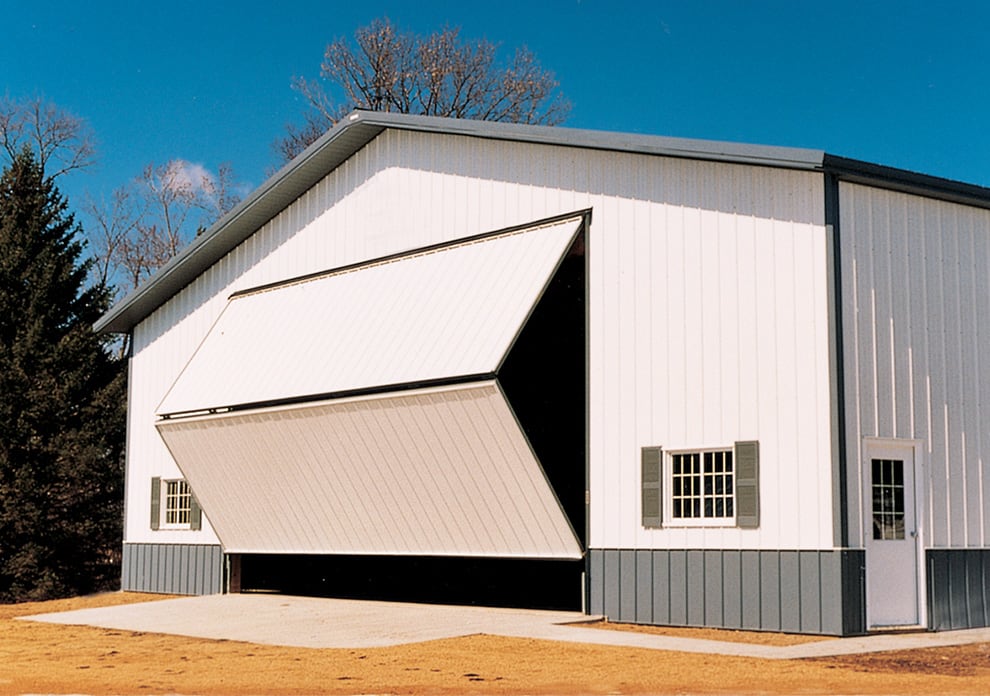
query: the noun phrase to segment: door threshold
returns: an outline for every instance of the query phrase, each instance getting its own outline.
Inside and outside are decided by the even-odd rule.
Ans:
[[[926,632],[929,630],[926,627],[919,624],[913,625],[885,625],[873,626],[868,629],[867,635],[898,634]]]

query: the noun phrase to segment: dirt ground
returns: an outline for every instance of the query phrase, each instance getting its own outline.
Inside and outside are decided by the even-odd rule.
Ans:
[[[50,693],[63,694],[507,694],[758,694],[990,694],[990,644],[808,660],[772,661],[495,637],[475,636],[396,647],[355,650],[298,649],[12,620],[17,616],[158,599],[148,595],[118,593],[51,602],[0,606],[0,694]],[[786,644],[803,638],[689,629],[677,631],[683,635]]]

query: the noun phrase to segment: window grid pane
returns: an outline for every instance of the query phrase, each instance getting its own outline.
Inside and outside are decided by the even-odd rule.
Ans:
[[[166,481],[165,508],[165,524],[172,525],[180,525],[189,524],[191,507],[191,493],[187,482],[183,480]]]
[[[872,471],[873,539],[878,540],[899,540],[905,538],[904,518],[905,514],[904,485],[904,462],[900,460],[872,459]]]
[[[734,516],[733,462],[731,450],[671,454],[672,495],[672,514],[674,518],[683,519],[730,518]]]

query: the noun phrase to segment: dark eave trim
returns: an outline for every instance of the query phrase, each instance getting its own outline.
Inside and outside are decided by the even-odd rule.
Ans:
[[[823,169],[841,181],[860,184],[987,209],[990,209],[990,188],[943,178],[832,155],[824,154]]]

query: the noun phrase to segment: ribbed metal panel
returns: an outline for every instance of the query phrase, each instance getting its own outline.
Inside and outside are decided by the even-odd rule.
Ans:
[[[826,257],[821,173],[658,156],[390,130],[375,138],[136,327],[130,426],[127,539],[132,542],[189,538],[147,530],[148,477],[179,475],[154,426],[156,408],[235,291],[590,207],[594,216],[588,235],[590,539],[601,548],[832,548]],[[640,515],[639,450],[645,446],[684,447],[730,445],[738,439],[757,439],[761,448],[761,514],[760,529],[643,529]],[[201,539],[216,541],[207,527]]]
[[[628,549],[590,549],[590,607],[612,620],[645,624],[701,626],[833,635],[859,634],[865,630],[863,607],[865,580],[862,574],[863,551],[725,550],[637,550],[634,564],[629,563]]]
[[[604,571],[604,553],[599,550],[588,550],[588,575],[587,579],[588,595],[588,612],[593,615],[602,615],[604,611],[604,584],[605,580]]]
[[[621,550],[619,562],[620,593],[619,616],[622,621],[635,622],[637,601],[636,550]]]
[[[648,550],[636,550],[635,555],[636,571],[636,580],[634,585],[636,594],[635,605],[635,622],[640,623],[647,623],[653,618],[653,595],[654,589],[652,581],[653,565],[652,553]]]
[[[722,558],[723,605],[722,620],[726,628],[733,628],[737,629],[743,627],[743,614],[742,607],[743,599],[742,572],[742,553],[724,554]]]
[[[620,171],[607,161],[588,172],[607,193],[595,208],[589,247],[591,488],[591,546],[614,548],[832,548],[827,268],[822,179],[811,174],[693,162],[639,160]],[[758,440],[761,456],[759,528],[666,526],[648,529],[641,521],[639,447],[660,446],[665,451],[731,445],[740,440]]]
[[[726,577],[723,565],[723,556],[720,551],[708,550],[703,553],[704,575],[704,624],[709,625],[725,625],[725,605],[723,595],[723,587]]]
[[[223,552],[219,545],[183,544],[136,544],[124,543],[122,553],[122,566],[121,589],[125,591],[192,595],[215,594],[223,591]]]
[[[923,506],[918,528],[924,544],[931,547],[990,547],[990,479],[985,464],[990,452],[990,328],[990,211],[942,201],[852,184],[840,185],[840,232],[844,306],[848,450],[851,543],[860,543],[871,528],[862,524],[867,469],[862,466],[860,448],[865,437],[919,439],[925,444],[916,483]]]
[[[927,565],[929,628],[936,630],[950,630],[990,626],[990,549],[929,549],[926,554]]]
[[[582,549],[498,386],[493,381],[468,385],[238,413],[212,417],[180,419],[158,423],[159,431],[200,499],[228,553],[312,553],[479,556],[546,558],[582,558]]]
[[[661,624],[670,623],[671,617],[670,554],[658,554],[649,552],[652,557],[652,569],[653,573],[652,580],[644,580],[651,585],[653,590],[652,603],[652,621]],[[645,623],[651,623],[646,618]]]
[[[195,411],[389,385],[410,383],[475,374],[493,374],[575,235],[580,218],[550,226],[520,231],[427,251],[233,298],[157,410],[164,414]]]

